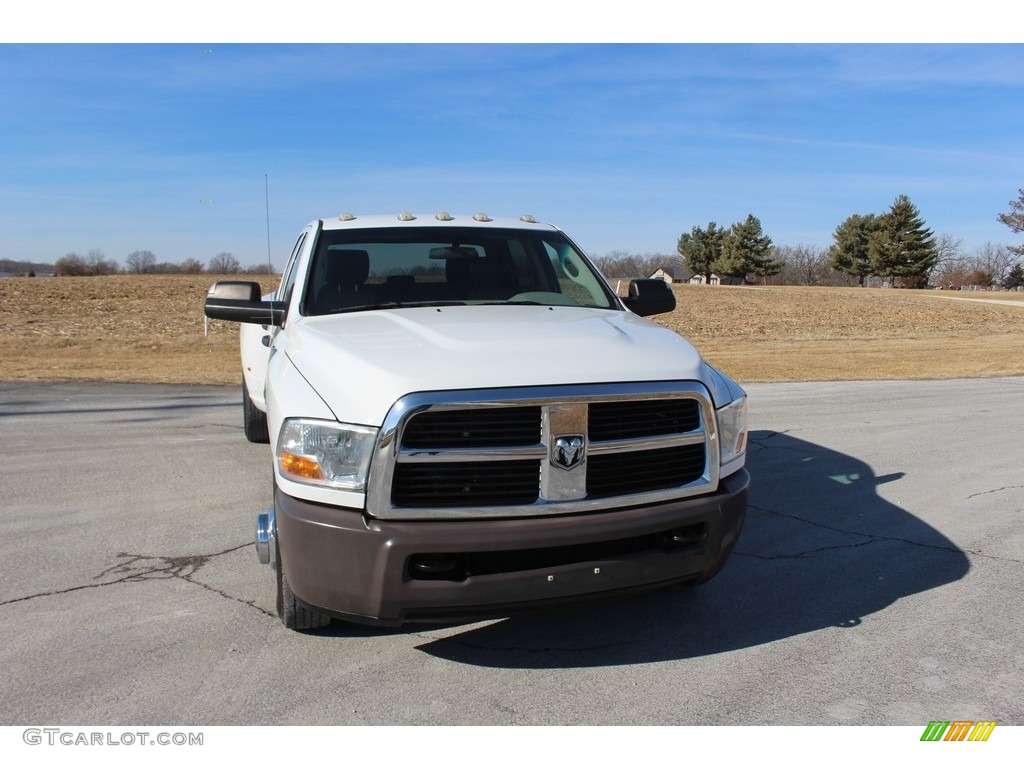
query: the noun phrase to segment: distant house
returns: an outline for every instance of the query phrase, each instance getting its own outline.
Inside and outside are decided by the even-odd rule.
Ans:
[[[660,279],[668,283],[686,282],[685,270],[681,267],[660,267],[648,276],[648,279]]]
[[[703,274],[695,274],[689,278],[688,282],[692,285],[702,285],[706,284],[713,285],[745,285],[745,279],[741,277],[721,276],[716,273],[712,273],[710,280],[707,280]]]
[[[670,284],[679,283],[685,283],[690,273],[681,266],[677,267],[660,267],[644,278],[639,276],[630,276],[608,277],[608,282],[615,290],[618,295],[623,296],[628,294],[629,283],[635,279],[658,279]]]

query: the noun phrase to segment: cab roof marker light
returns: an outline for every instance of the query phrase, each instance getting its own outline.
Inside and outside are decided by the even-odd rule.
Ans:
[[[411,213],[407,211],[402,211],[398,216],[398,221],[413,221],[416,217]]]
[[[355,215],[349,212],[344,212],[339,215],[339,221],[347,222],[348,221],[352,221],[356,219]]]
[[[534,216],[529,214],[525,214],[520,217],[521,221],[528,223],[536,223],[536,220]]]
[[[480,222],[489,222],[493,220],[485,213],[478,213],[473,216],[473,220]]]
[[[447,211],[441,211],[436,214],[435,218],[439,221],[453,221],[454,217],[450,215]]]

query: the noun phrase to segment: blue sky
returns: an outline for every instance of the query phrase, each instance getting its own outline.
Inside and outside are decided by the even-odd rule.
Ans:
[[[1024,183],[1024,45],[416,44],[242,45],[199,43],[177,44],[0,44],[0,258],[48,261],[96,247],[121,262],[132,250],[151,249],[160,261],[203,260],[227,250],[247,265],[267,260],[265,177],[269,179],[271,259],[280,267],[298,230],[309,219],[340,214],[411,211],[532,215],[560,226],[593,256],[616,251],[673,253],[678,234],[712,221],[727,226],[753,213],[776,244],[829,246],[833,229],[852,213],[881,213],[901,194],[909,195],[934,233],[962,238],[965,250],[1021,240],[997,220]]]

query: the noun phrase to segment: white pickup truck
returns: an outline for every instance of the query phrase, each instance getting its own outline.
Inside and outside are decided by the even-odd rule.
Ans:
[[[240,321],[245,436],[272,444],[273,507],[257,516],[256,552],[277,571],[277,610],[286,627],[303,631],[325,626],[333,618],[391,625],[420,621],[456,621],[706,580],[721,569],[740,533],[747,505],[746,394],[734,381],[707,364],[684,338],[642,317],[673,310],[676,298],[660,280],[634,280],[622,299],[562,231],[526,216],[519,219],[401,213],[393,216],[342,216],[313,221],[300,232],[276,292],[262,297],[258,283],[224,280],[212,286],[204,304],[207,317]]]

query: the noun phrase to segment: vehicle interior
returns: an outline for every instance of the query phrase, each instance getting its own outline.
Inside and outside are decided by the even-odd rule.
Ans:
[[[591,266],[561,233],[508,229],[406,228],[399,229],[321,231],[310,268],[312,272],[303,301],[303,313],[311,316],[382,308],[474,304],[526,304],[584,306],[617,310],[617,304]]]

